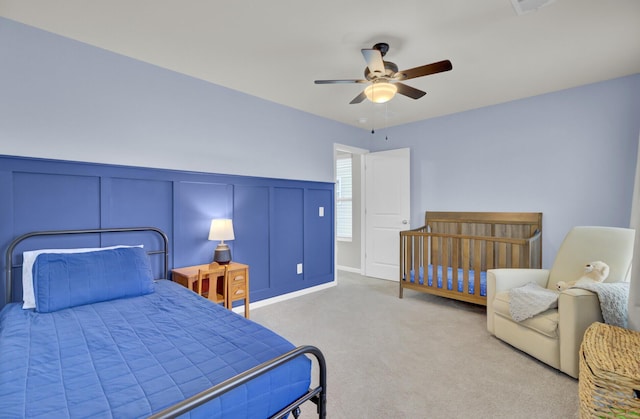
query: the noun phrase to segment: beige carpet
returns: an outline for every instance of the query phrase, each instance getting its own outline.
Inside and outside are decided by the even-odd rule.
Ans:
[[[252,310],[251,319],[278,332],[297,346],[305,344],[315,345],[323,351],[328,364],[327,405],[328,418],[578,418],[578,404],[577,381],[545,365],[491,336],[486,329],[486,308],[411,291],[405,291],[405,299],[398,299],[398,283],[339,271],[337,287]],[[315,405],[308,403],[303,406],[303,419],[315,417]]]

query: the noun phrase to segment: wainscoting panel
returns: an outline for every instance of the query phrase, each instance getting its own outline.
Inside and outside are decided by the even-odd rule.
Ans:
[[[272,295],[269,270],[270,262],[269,229],[269,216],[270,186],[236,185],[234,189],[234,228],[236,245],[232,251],[232,258],[238,262],[248,264],[250,268],[250,297],[255,300],[262,299]]]
[[[304,270],[304,211],[304,190],[300,188],[277,187],[272,190],[270,247],[271,251],[271,287],[281,294],[294,291],[303,288]],[[303,264],[303,274],[297,274],[297,264]]]
[[[333,191],[322,189],[308,188],[305,193],[304,259],[306,262],[305,277],[305,281],[313,285],[330,281],[334,274],[334,249],[327,246],[316,246],[315,243],[325,243],[329,241],[333,241],[334,231],[334,216]],[[324,215],[319,215],[321,210]]]
[[[173,189],[173,182],[164,180],[118,178],[103,177],[101,183],[101,227],[125,227],[152,226],[162,229],[171,240],[173,236],[173,207],[172,203]],[[132,245],[143,244],[145,249],[150,250],[161,249],[162,241],[158,235],[139,232],[107,234],[102,238],[102,246],[121,244],[128,244]],[[154,273],[158,278],[162,272],[163,262],[162,257],[152,257],[151,262]]]
[[[95,228],[100,225],[100,178],[96,176],[87,176],[41,173],[13,172],[13,205],[14,219],[13,226],[14,234],[22,234],[34,230],[49,230]]]
[[[330,183],[215,174],[6,156],[0,156],[0,244],[3,254],[11,241],[18,235],[37,230],[83,229],[109,227],[152,226],[167,232],[170,242],[169,268],[187,266],[210,262],[216,243],[207,239],[211,218],[230,218],[234,220],[235,240],[229,242],[233,259],[250,265],[250,295],[252,302],[299,290],[333,280],[334,262],[333,204],[334,185]],[[125,236],[106,235],[101,238],[71,236],[53,243],[48,237],[29,242],[29,248],[74,247],[98,247],[116,243],[133,244],[143,243],[146,248],[156,248],[161,243],[135,233]],[[0,307],[4,304],[6,263],[2,256],[2,281]],[[21,285],[14,282],[13,300],[21,299]],[[296,266],[301,263],[304,271],[298,275]],[[325,215],[319,218],[318,209],[322,205]],[[154,269],[159,269],[160,263],[154,263]]]
[[[233,218],[233,185],[224,183],[188,182],[175,182],[175,193],[173,202],[175,211],[174,224],[175,228],[174,255],[174,266],[178,267],[187,266],[211,262],[213,258],[213,252],[218,242],[208,240],[210,225],[212,218]],[[227,242],[233,253],[235,241]]]

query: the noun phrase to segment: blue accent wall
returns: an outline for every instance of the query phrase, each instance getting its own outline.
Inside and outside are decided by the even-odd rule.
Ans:
[[[36,230],[82,229],[113,227],[154,226],[166,232],[170,241],[169,269],[210,262],[216,243],[207,240],[211,218],[230,218],[234,220],[235,240],[228,242],[234,260],[250,265],[250,299],[255,301],[329,282],[334,280],[333,183],[328,183],[131,167],[6,156],[0,156],[0,243],[4,254],[11,240],[19,235]],[[29,247],[71,247],[104,246],[118,243],[135,244],[145,241],[145,247],[157,247],[160,243],[154,243],[136,233],[126,236],[109,236],[103,239],[70,237],[65,238],[62,246],[59,239],[41,238],[29,242]],[[21,297],[20,275],[16,275],[12,297],[17,300]],[[2,276],[4,284],[6,263],[2,257]],[[303,263],[303,274],[297,274],[296,265]],[[319,217],[319,207],[324,207],[325,216]],[[162,264],[158,263],[153,266],[159,272]],[[13,263],[21,262],[17,255]],[[4,287],[0,293],[4,302]]]

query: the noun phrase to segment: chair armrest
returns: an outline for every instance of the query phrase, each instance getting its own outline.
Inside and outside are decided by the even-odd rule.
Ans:
[[[492,290],[496,293],[525,285],[530,282],[533,282],[541,286],[546,288],[549,276],[549,269],[543,269],[511,268],[504,268],[502,269],[494,269],[488,270],[487,293],[489,294],[490,290]]]
[[[490,333],[494,335],[494,316],[493,301],[497,293],[521,286],[525,285],[531,281],[543,287],[547,286],[549,275],[549,269],[509,268],[502,268],[500,269],[491,269],[487,271],[487,328]]]
[[[575,288],[565,290],[561,293],[558,300],[559,334],[560,340],[560,369],[564,372],[576,378],[578,377],[579,369],[579,350],[586,330],[593,322],[603,322],[599,300],[596,294],[587,290]]]

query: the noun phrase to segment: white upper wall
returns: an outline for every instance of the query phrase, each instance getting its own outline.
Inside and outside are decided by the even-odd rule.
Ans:
[[[365,131],[315,116],[93,47],[5,19],[0,18],[0,150],[0,154],[148,167],[277,178],[333,182],[333,144],[337,142],[357,146],[367,141]]]

